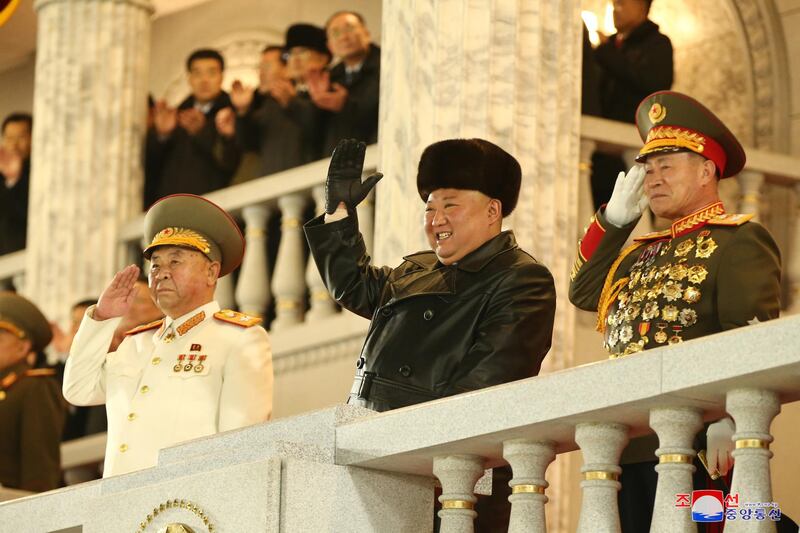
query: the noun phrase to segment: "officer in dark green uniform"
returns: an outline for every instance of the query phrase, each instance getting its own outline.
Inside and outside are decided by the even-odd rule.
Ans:
[[[581,309],[598,312],[598,330],[604,333],[604,345],[613,358],[779,317],[780,306],[780,257],[778,247],[766,229],[748,215],[727,213],[718,196],[718,181],[738,174],[745,164],[745,152],[736,138],[715,115],[694,99],[674,91],[654,92],[639,104],[636,116],[638,130],[645,144],[628,174],[620,173],[609,203],[596,213],[578,247],[578,256],[571,275],[569,300]],[[655,493],[656,475],[650,462],[657,443],[655,439],[650,449],[636,455],[633,442],[624,453],[622,462],[649,461],[639,473],[624,466],[620,502],[623,531],[643,531],[649,527]],[[728,418],[709,427],[709,470],[728,471],[728,446],[733,428]],[[631,245],[622,249],[647,204],[656,215],[673,221],[669,229],[636,237]],[[722,447],[711,446],[711,441],[725,443]]]
[[[43,350],[49,343],[52,336],[49,323],[38,308],[28,300],[16,294],[5,292],[0,294],[0,485],[5,487],[38,492],[57,488],[60,480],[60,437],[65,415],[65,405],[62,400],[60,388],[52,369],[31,369],[27,361],[29,354]]]

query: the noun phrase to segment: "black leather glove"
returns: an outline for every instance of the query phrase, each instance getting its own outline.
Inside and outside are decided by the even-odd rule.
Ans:
[[[379,180],[384,176],[380,172],[367,177],[362,183],[361,178],[366,148],[366,144],[354,139],[340,140],[332,155],[325,186],[325,213],[332,214],[336,210],[340,202],[344,203],[349,211],[354,211],[356,206],[364,199]]]

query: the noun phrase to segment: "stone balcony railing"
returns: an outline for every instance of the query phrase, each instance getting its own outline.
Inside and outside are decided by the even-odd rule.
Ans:
[[[729,414],[735,421],[735,466],[731,491],[739,494],[739,505],[773,502],[770,479],[770,423],[785,403],[800,399],[800,317],[788,317],[617,359],[608,360],[380,414],[353,407],[341,406],[205,438],[162,450],[157,467],[0,504],[0,532],[156,532],[169,524],[183,523],[197,532],[432,532],[435,477],[442,486],[442,533],[472,532],[476,482],[487,468],[509,463],[513,470],[510,532],[546,532],[547,468],[557,455],[580,447],[583,457],[579,533],[619,532],[617,499],[620,454],[629,439],[656,431],[660,442],[657,492],[652,528],[653,532],[686,533],[696,531],[689,508],[676,507],[676,495],[691,492],[693,438],[704,422]],[[775,521],[728,520],[725,533],[774,531]]]

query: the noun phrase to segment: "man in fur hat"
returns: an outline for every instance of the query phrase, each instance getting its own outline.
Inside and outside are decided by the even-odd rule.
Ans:
[[[555,306],[555,287],[549,270],[518,247],[512,231],[502,231],[502,219],[513,211],[518,198],[522,172],[517,161],[500,147],[481,139],[453,139],[432,144],[422,153],[417,179],[418,190],[425,207],[423,226],[431,249],[411,254],[396,268],[372,266],[353,212],[381,176],[375,175],[361,181],[365,144],[354,140],[341,141],[333,153],[326,183],[326,213],[306,224],[305,230],[314,259],[333,298],[347,309],[372,321],[356,367],[357,371],[348,402],[381,412],[536,375],[550,346]]]

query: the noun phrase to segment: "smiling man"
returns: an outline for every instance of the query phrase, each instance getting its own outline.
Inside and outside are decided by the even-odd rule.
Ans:
[[[314,258],[333,299],[351,311],[372,321],[356,367],[356,375],[348,402],[381,412],[536,375],[550,346],[555,306],[555,289],[550,271],[518,247],[512,231],[502,231],[502,219],[513,211],[517,201],[521,179],[520,165],[512,156],[494,144],[481,139],[456,139],[438,142],[426,148],[418,164],[417,187],[426,209],[421,221],[431,249],[406,256],[397,268],[371,266],[354,214],[355,208],[380,178],[379,174],[361,181],[365,144],[354,140],[340,142],[333,154],[326,183],[326,214],[307,223],[305,230]]]
[[[270,345],[266,331],[258,325],[261,320],[229,310],[222,311],[213,296],[218,278],[230,273],[241,264],[245,242],[233,218],[210,201],[194,195],[173,195],[156,202],[145,216],[145,236],[150,242],[143,254],[150,261],[149,286],[151,296],[166,318],[130,330],[115,352],[109,353],[109,344],[121,320],[134,302],[139,269],[133,264],[118,272],[95,306],[88,308],[73,342],[66,365],[63,388],[65,399],[76,405],[107,404],[108,434],[104,477],[155,466],[159,449],[191,439],[266,421],[271,417],[273,372]]]
[[[668,345],[778,317],[780,308],[780,253],[768,231],[748,215],[727,213],[718,195],[718,181],[739,174],[745,163],[745,152],[736,138],[712,112],[688,96],[664,90],[642,100],[637,111],[637,126],[645,144],[628,174],[619,173],[610,202],[596,213],[579,245],[570,288],[570,300],[579,308],[598,312],[598,330],[605,334],[605,347],[613,358]],[[658,440],[650,437],[649,442],[634,440],[625,452],[620,505],[623,532],[648,530],[655,496],[656,479],[654,453]],[[709,469],[727,473],[731,460],[733,425],[727,418],[707,428]],[[633,244],[622,249],[648,203],[654,214],[672,221],[671,228],[635,238]]]

